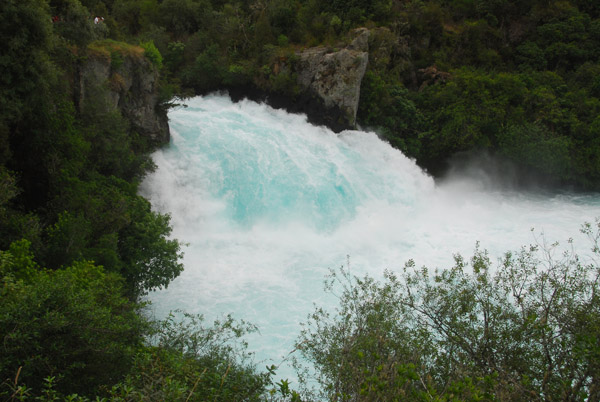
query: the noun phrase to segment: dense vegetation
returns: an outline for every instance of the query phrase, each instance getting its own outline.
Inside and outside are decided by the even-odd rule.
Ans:
[[[160,66],[160,55],[152,43],[140,43],[141,47],[108,40],[108,25],[95,24],[86,5],[77,1],[9,0],[0,2],[0,170],[0,251],[0,297],[0,400],[55,400],[105,397],[114,400],[229,400],[259,398],[271,384],[271,374],[258,374],[243,353],[243,344],[235,340],[254,328],[228,318],[207,327],[198,316],[181,323],[173,318],[159,323],[147,317],[139,298],[152,289],[164,287],[181,272],[181,243],[170,238],[169,217],[152,211],[149,202],[137,194],[140,180],[153,166],[148,153],[156,145],[139,135],[118,111],[104,108],[102,91],[82,103],[75,102],[77,67],[92,52],[113,52],[113,63],[123,59],[118,52],[134,52]]]
[[[456,255],[454,266],[442,271],[431,272],[426,267],[418,268],[410,260],[401,273],[386,271],[383,281],[353,276],[349,264],[332,274],[325,288],[339,297],[339,307],[332,312],[318,308],[311,316],[297,342],[297,349],[316,366],[313,374],[309,366],[303,374],[308,378],[314,377],[321,386],[318,396],[331,401],[595,401],[600,399],[600,289],[598,265],[581,262],[571,251],[555,258],[557,244],[549,246],[542,244],[504,255],[495,265],[485,251],[477,248],[470,262]],[[599,227],[588,225],[582,229],[591,237],[596,258],[598,254]]]
[[[456,153],[485,150],[499,157],[509,159],[552,183],[573,185],[587,189],[600,189],[600,149],[597,142],[600,126],[600,7],[589,1],[536,0],[520,1],[503,0],[419,1],[380,0],[372,1],[257,0],[251,1],[188,0],[89,0],[81,2],[93,13],[110,16],[105,20],[110,36],[122,40],[153,42],[163,58],[166,95],[171,91],[189,94],[224,88],[240,88],[247,94],[257,90],[281,94],[293,98],[298,92],[294,74],[295,52],[308,46],[323,45],[336,49],[345,45],[353,28],[365,26],[371,29],[369,64],[362,88],[358,119],[361,126],[374,128],[393,144],[435,173],[442,173],[447,158]],[[281,68],[283,62],[292,69]]]
[[[282,61],[294,65],[295,51],[311,45],[342,46],[353,28],[365,26],[371,29],[369,65],[361,90],[359,124],[377,129],[387,140],[433,171],[440,172],[446,159],[455,153],[485,150],[516,162],[555,183],[600,189],[600,4],[576,0],[346,1],[286,0],[4,0],[0,2],[0,246],[0,368],[0,397],[7,400],[53,400],[103,397],[112,400],[262,400],[272,398],[299,400],[285,381],[273,384],[273,368],[261,373],[252,366],[238,338],[255,328],[227,317],[207,328],[197,316],[180,323],[174,316],[160,323],[146,317],[140,296],[166,285],[180,273],[181,243],[170,238],[169,217],[152,211],[148,202],[137,194],[139,183],[153,166],[148,154],[156,145],[138,134],[119,112],[109,112],[91,99],[81,106],[75,102],[77,68],[90,52],[112,52],[133,49],[161,69],[161,108],[167,108],[174,94],[185,96],[222,88],[275,93],[294,99],[298,91],[293,70],[276,68]],[[486,254],[476,252],[473,275],[465,274],[465,261],[458,259],[456,267],[429,280],[426,271],[407,271],[402,280],[390,273],[384,284],[348,276],[341,306],[348,314],[324,325],[319,311],[297,346],[315,365],[327,399],[374,400],[526,399],[597,400],[599,375],[598,267],[570,260],[545,266],[528,253],[506,258],[498,277],[491,278]]]

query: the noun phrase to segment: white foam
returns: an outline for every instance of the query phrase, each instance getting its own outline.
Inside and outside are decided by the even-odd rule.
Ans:
[[[185,272],[166,289],[149,295],[157,315],[164,316],[170,310],[179,308],[211,317],[229,313],[257,324],[262,333],[251,339],[251,346],[261,360],[273,359],[275,365],[291,350],[301,322],[312,310],[312,303],[332,303],[322,291],[322,282],[328,269],[343,265],[349,254],[353,272],[380,277],[384,269],[400,269],[409,258],[432,267],[449,267],[455,252],[469,257],[477,240],[493,257],[533,242],[532,227],[552,240],[565,241],[571,237],[578,238],[579,225],[600,215],[600,197],[596,195],[541,194],[489,189],[470,178],[457,177],[438,185],[409,159],[371,133],[348,131],[338,135],[322,127],[310,126],[304,116],[291,114],[249,101],[234,104],[226,96],[206,96],[187,101],[189,107],[172,111],[169,116],[173,133],[172,145],[153,154],[158,169],[145,180],[141,189],[157,210],[171,214],[175,237],[190,244],[185,250]],[[281,373],[285,376],[294,376],[287,367]],[[582,250],[588,245],[581,240]]]

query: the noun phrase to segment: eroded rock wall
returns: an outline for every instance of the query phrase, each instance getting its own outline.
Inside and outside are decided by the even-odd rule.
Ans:
[[[158,108],[158,69],[147,59],[138,55],[120,55],[118,62],[105,55],[92,53],[79,65],[79,84],[76,99],[78,105],[81,109],[88,102],[94,102],[96,106],[101,105],[108,111],[119,111],[131,124],[133,130],[157,144],[168,143],[170,136],[166,112]]]
[[[338,125],[352,127],[356,125],[356,117],[360,96],[360,86],[368,64],[368,46],[369,32],[365,27],[354,31],[354,38],[348,46],[339,50],[323,47],[308,48],[298,53],[299,61],[296,67],[297,75],[297,81],[301,89],[316,101],[322,103],[325,109],[324,113],[339,111],[338,121],[332,122],[334,126]],[[332,113],[333,117],[338,113]]]

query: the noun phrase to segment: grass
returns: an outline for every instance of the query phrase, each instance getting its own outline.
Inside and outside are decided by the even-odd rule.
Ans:
[[[144,57],[144,49],[139,46],[133,45],[123,42],[116,41],[109,39],[95,41],[89,44],[87,48],[90,55],[106,58],[107,60],[111,60],[114,54],[118,54],[123,57],[130,57],[140,59]]]

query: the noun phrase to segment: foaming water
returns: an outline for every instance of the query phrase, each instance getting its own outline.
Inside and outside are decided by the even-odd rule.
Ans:
[[[323,279],[328,270],[347,263],[348,255],[353,273],[380,277],[384,269],[399,270],[409,258],[418,264],[442,268],[451,266],[453,254],[471,255],[477,241],[495,257],[535,241],[531,228],[552,241],[564,241],[572,237],[584,254],[589,247],[578,232],[581,224],[600,215],[600,196],[519,192],[507,190],[496,190],[473,179],[457,176],[437,184],[410,160],[372,133],[347,131],[337,135],[326,129],[308,124],[304,116],[291,114],[249,101],[232,103],[227,96],[197,97],[187,102],[188,107],[171,111],[169,115],[172,134],[172,144],[152,156],[159,168],[143,182],[142,191],[157,210],[171,214],[174,236],[190,245],[185,248],[185,271],[167,289],[150,295],[157,316],[164,317],[170,310],[179,309],[213,318],[228,313],[258,325],[261,333],[250,340],[250,346],[261,364],[278,364],[292,349],[300,325],[314,306],[332,303],[322,291]],[[294,377],[289,368],[282,368],[281,375]]]

